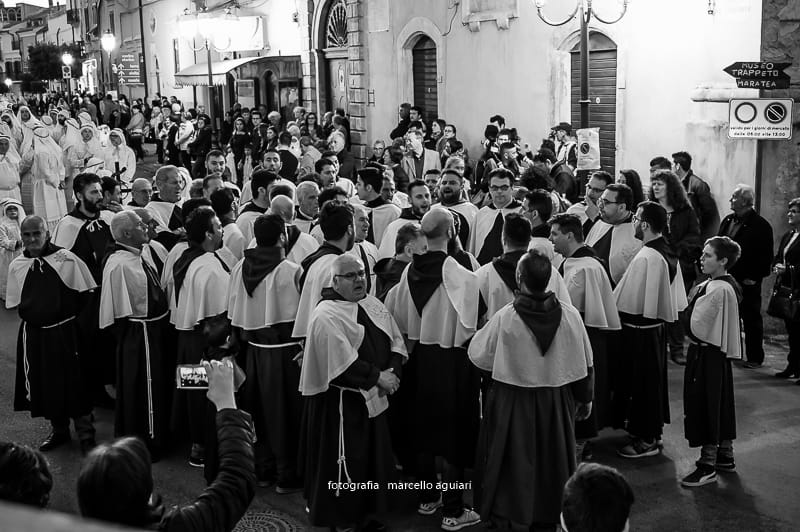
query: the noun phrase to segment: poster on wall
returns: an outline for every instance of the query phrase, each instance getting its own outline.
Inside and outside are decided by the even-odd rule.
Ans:
[[[235,82],[237,98],[238,102],[244,107],[251,108],[255,107],[255,81],[251,79],[249,80],[238,80]]]
[[[597,170],[601,168],[600,157],[599,128],[586,128],[576,130],[578,150],[577,170]]]

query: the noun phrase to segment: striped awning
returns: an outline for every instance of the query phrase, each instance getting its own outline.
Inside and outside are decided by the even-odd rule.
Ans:
[[[208,63],[199,63],[183,69],[175,74],[175,81],[177,85],[184,86],[208,86],[209,75],[208,74]],[[212,61],[211,66],[212,78],[213,84],[218,86],[226,84],[226,74],[237,67],[262,58],[257,56],[237,59],[218,61]]]

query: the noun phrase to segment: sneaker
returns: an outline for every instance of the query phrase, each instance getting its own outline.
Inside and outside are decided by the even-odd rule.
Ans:
[[[735,462],[733,456],[726,456],[719,453],[718,452],[714,466],[716,470],[726,472],[735,472]]]
[[[748,361],[743,364],[742,367],[748,369],[755,369],[763,367],[763,363],[753,362]]]
[[[647,443],[643,440],[639,438],[635,438],[627,445],[618,450],[618,455],[624,458],[638,458],[649,457],[658,455],[661,451],[658,441],[655,440],[651,443]]]
[[[204,467],[205,447],[199,444],[192,444],[189,461],[190,466],[199,468]]]
[[[430,515],[434,514],[437,510],[443,506],[442,496],[440,494],[437,500],[432,502],[428,502],[420,503],[417,510],[419,514],[424,515]]]
[[[465,508],[460,517],[443,517],[441,525],[441,528],[446,531],[457,531],[467,527],[475,525],[480,522],[480,517],[478,513],[469,508]]]
[[[204,457],[200,456],[191,455],[188,461],[189,465],[193,467],[199,468],[203,468],[204,466]]]
[[[685,487],[697,487],[716,482],[717,474],[713,467],[705,465],[698,465],[696,469],[690,474],[681,480],[681,485]]]

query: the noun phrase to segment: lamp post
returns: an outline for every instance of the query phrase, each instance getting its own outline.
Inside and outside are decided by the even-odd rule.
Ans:
[[[112,78],[111,61],[111,52],[115,49],[116,45],[116,38],[109,28],[102,36],[101,39],[101,45],[103,49],[107,53],[108,57],[108,76],[109,87],[113,86]],[[108,92],[109,88],[105,91]]]
[[[237,17],[231,15],[231,9],[227,8],[223,16],[207,13],[204,7],[202,11],[191,14],[188,9],[184,10],[183,16],[178,18],[178,32],[189,43],[192,50],[196,52],[205,49],[207,53],[208,97],[208,104],[212,130],[212,143],[216,136],[216,111],[214,95],[214,84],[211,54],[212,50],[223,51],[230,47],[231,41],[230,37],[236,30]],[[203,44],[196,48],[191,44],[196,38]],[[227,44],[219,47],[219,42],[227,39]]]
[[[65,51],[61,57],[63,65],[71,68],[74,61],[74,59],[72,55],[69,51]],[[68,96],[68,100],[71,107],[72,94],[71,85],[71,74],[69,78],[65,78],[66,80]]]
[[[13,82],[11,79],[12,78],[6,78],[4,81],[4,82],[10,92]]]
[[[590,108],[589,91],[590,78],[589,73],[589,66],[590,60],[588,50],[589,39],[588,30],[589,23],[593,17],[603,24],[613,24],[620,21],[623,17],[631,0],[622,0],[622,11],[614,20],[607,20],[600,17],[592,8],[593,0],[576,0],[576,7],[567,18],[559,22],[551,21],[542,11],[548,0],[533,0],[539,17],[542,21],[551,26],[561,26],[566,24],[576,17],[580,17],[580,59],[581,63],[580,80],[581,84],[580,93],[580,128],[584,129],[589,127]]]

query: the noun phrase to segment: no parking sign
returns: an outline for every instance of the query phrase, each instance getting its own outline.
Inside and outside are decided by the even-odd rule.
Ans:
[[[576,134],[578,146],[577,165],[577,170],[597,170],[601,168],[600,159],[599,128],[586,128],[577,130]]]
[[[757,98],[755,99],[731,99],[729,106],[729,122],[728,137],[732,139],[739,138],[770,139],[792,139],[792,122],[793,100],[789,98]]]

